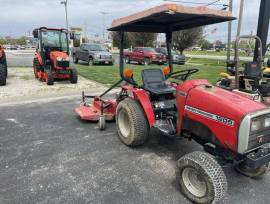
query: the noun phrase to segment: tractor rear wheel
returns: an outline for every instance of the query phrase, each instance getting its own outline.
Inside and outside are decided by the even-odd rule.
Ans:
[[[225,195],[227,191],[227,182],[226,177],[221,167],[217,162],[210,154],[203,152],[196,151],[186,155],[179,159],[177,163],[176,174],[177,180],[181,188],[182,193],[189,199],[194,203],[214,203],[222,199]]]
[[[70,83],[75,84],[77,83],[78,79],[78,74],[76,69],[72,69],[70,75]]]
[[[120,139],[125,145],[130,146],[135,146],[142,145],[147,140],[149,133],[149,125],[143,110],[139,103],[133,99],[127,98],[119,103],[117,107],[116,114],[116,125],[118,133],[118,135]]]
[[[269,165],[270,164],[263,165],[255,169],[252,169],[246,166],[245,164],[241,163],[235,166],[235,170],[241,174],[242,174],[248,177],[253,178],[257,178],[263,175],[267,172]]]
[[[7,69],[5,65],[4,64],[0,64],[0,86],[5,86],[6,84]]]
[[[39,63],[37,58],[34,58],[33,62],[34,74],[35,78],[39,79],[38,78],[38,72],[41,72],[42,71],[42,67]]]
[[[54,80],[53,73],[50,71],[46,71],[45,73],[46,77],[45,82],[46,80],[47,85],[53,85],[54,84]]]

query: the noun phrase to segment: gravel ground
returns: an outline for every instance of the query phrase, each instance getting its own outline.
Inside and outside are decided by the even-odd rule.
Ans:
[[[90,81],[82,77],[79,77],[78,84],[70,84],[69,81],[56,81],[53,86],[47,86],[46,83],[35,79],[31,68],[13,68],[9,70],[9,75],[7,81],[7,85],[0,88],[0,103],[7,102],[16,102],[20,101],[33,100],[43,98],[51,98],[64,96],[75,95],[80,95],[83,90],[87,91],[89,90],[97,92],[107,88],[102,85],[92,81]]]

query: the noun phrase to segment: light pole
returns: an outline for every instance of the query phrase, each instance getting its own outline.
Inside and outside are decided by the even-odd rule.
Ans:
[[[110,14],[107,12],[101,11],[100,13],[102,14],[102,18],[103,30],[103,41],[105,41],[105,15]]]
[[[68,17],[67,8],[68,0],[64,0],[66,1],[61,1],[60,4],[63,4],[65,7],[66,23],[66,28],[69,33],[68,21]]]

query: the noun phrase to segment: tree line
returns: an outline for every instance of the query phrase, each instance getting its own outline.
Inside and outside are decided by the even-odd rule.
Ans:
[[[174,32],[173,35],[172,44],[174,48],[182,53],[184,50],[197,44],[199,41],[204,40],[203,33],[203,27],[199,27],[197,28],[190,29]],[[157,34],[151,33],[140,33],[126,32],[124,38],[125,36],[124,43],[124,48],[137,47],[135,46],[151,47],[155,47],[156,40],[157,38]],[[113,46],[115,47],[119,47],[120,45],[120,33],[118,32],[112,32]]]
[[[24,37],[14,38],[9,37],[3,38],[0,37],[0,44],[2,45],[6,44],[15,45],[26,45],[27,43],[28,38],[23,36]]]

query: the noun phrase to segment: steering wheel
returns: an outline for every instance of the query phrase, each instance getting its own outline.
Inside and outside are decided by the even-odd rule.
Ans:
[[[174,72],[168,75],[168,78],[171,78],[179,80],[184,81],[190,76],[193,74],[198,72],[199,70],[194,68],[194,69],[183,70]]]

